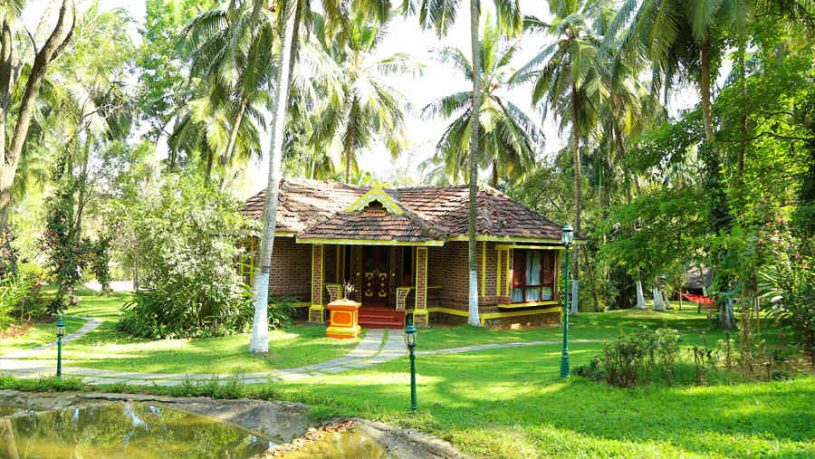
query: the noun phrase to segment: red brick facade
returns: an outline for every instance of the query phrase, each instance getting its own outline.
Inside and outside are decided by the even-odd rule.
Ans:
[[[311,251],[311,245],[295,244],[294,237],[276,237],[274,241],[270,278],[269,296],[292,296],[303,302],[310,301],[311,267],[310,263]]]
[[[412,251],[413,261],[413,273],[407,272],[403,266],[404,247],[395,246],[388,247],[389,265],[392,275],[389,301],[395,307],[397,286],[417,286],[409,295],[406,302],[407,309],[441,308],[468,311],[468,254],[466,241],[450,241],[441,247],[424,247],[406,248]],[[300,302],[312,304],[313,295],[320,298],[321,304],[329,304],[329,294],[325,284],[341,283],[344,269],[343,259],[347,256],[352,257],[350,267],[352,279],[357,291],[350,295],[352,299],[359,300],[363,266],[363,246],[355,246],[296,244],[293,237],[276,237],[274,246],[270,289],[271,296],[293,296]],[[497,242],[478,242],[479,309],[482,314],[502,311],[496,305],[510,302],[510,287],[509,278],[512,259],[512,250],[499,251]],[[485,322],[490,326],[508,326],[509,322],[527,324],[557,323],[559,314],[548,314],[542,317],[524,316],[513,319],[502,320],[492,319]],[[431,322],[463,322],[464,318],[446,314],[432,313]],[[423,304],[424,293],[421,285],[417,285],[416,280],[426,274],[427,278],[427,303]],[[316,276],[322,271],[322,281],[312,285],[312,266]],[[425,256],[427,260],[427,272],[423,270]],[[501,270],[500,286],[498,275],[499,261]],[[482,270],[484,260],[486,269]],[[416,303],[417,293],[420,301]]]

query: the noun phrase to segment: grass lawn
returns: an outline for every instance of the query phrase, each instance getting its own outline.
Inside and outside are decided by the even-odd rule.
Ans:
[[[635,310],[620,310],[601,313],[582,313],[576,317],[570,317],[570,339],[590,339],[609,340],[615,338],[621,332],[629,332],[645,327],[652,328],[669,327],[679,330],[682,335],[682,344],[687,345],[702,344],[702,332],[711,347],[715,346],[717,340],[724,338],[724,333],[715,328],[705,312],[699,313],[686,307],[682,310],[659,312]],[[480,329],[466,326],[438,327],[419,331],[418,338],[421,350],[428,350],[493,343],[540,341],[556,341],[562,339],[562,328],[558,326],[531,328],[523,330],[506,330]],[[763,337],[769,342],[776,342],[778,330],[770,329],[763,332]],[[762,327],[772,324],[771,320],[764,318]]]
[[[815,377],[809,376],[786,382],[739,382],[701,387],[686,385],[667,387],[654,385],[625,390],[574,378],[564,383],[558,376],[560,353],[557,346],[542,346],[420,358],[417,363],[420,413],[409,414],[408,361],[403,359],[368,369],[271,386],[281,397],[310,403],[316,416],[348,415],[379,419],[434,433],[449,440],[465,452],[479,457],[610,458],[815,458]],[[572,360],[575,365],[587,362],[599,349],[599,344],[573,345]]]
[[[32,325],[22,334],[0,338],[0,356],[14,352],[25,350],[40,346],[56,340],[56,326],[55,322],[50,322],[46,323],[37,323]],[[65,318],[66,335],[75,332],[85,324],[84,320],[72,318]]]
[[[815,376],[806,372],[787,382],[745,382],[736,375],[713,374],[709,386],[694,386],[688,348],[702,342],[702,331],[711,347],[723,334],[712,330],[706,315],[690,310],[664,313],[629,311],[583,314],[572,320],[571,337],[597,339],[613,338],[620,330],[629,331],[644,327],[671,326],[682,331],[683,357],[674,387],[654,384],[623,390],[579,378],[559,379],[560,345],[490,349],[462,354],[418,355],[419,413],[409,413],[408,358],[357,370],[287,382],[232,387],[233,396],[275,398],[309,403],[313,417],[356,416],[381,420],[430,432],[453,442],[461,450],[476,457],[615,458],[815,458]],[[125,294],[110,298],[86,295],[72,313],[103,318],[101,328],[67,347],[66,354],[76,365],[125,370],[180,372],[247,372],[300,365],[325,360],[347,352],[356,343],[322,338],[323,327],[296,326],[272,333],[272,352],[267,358],[248,355],[245,335],[211,339],[147,341],[128,339],[112,329]],[[512,331],[483,330],[464,327],[436,327],[418,331],[419,351],[478,344],[560,339],[559,327]],[[587,363],[602,350],[602,342],[571,343],[571,367]],[[119,385],[98,390],[156,391],[187,396],[201,387],[126,387]],[[772,343],[780,341],[777,330],[765,329],[761,335]],[[765,319],[762,329],[771,324]]]
[[[290,368],[324,361],[344,355],[357,344],[359,340],[338,340],[326,338],[324,327],[296,326],[270,331],[270,353],[263,356],[248,354],[249,335],[243,334],[214,338],[163,340],[153,341],[133,338],[116,331],[115,326],[123,304],[131,298],[128,294],[118,293],[108,296],[101,296],[84,288],[77,291],[80,300],[79,304],[67,311],[72,315],[102,319],[102,324],[95,330],[64,347],[64,357],[70,366],[142,372],[229,374],[267,371],[276,368]],[[56,350],[46,350],[28,357],[34,359],[51,359],[56,357]]]

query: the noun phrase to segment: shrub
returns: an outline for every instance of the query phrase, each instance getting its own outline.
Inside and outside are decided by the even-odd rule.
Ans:
[[[251,322],[252,314],[250,301],[251,293],[236,269],[236,263],[243,251],[238,242],[252,233],[249,223],[239,211],[239,203],[218,189],[190,179],[168,176],[155,197],[146,199],[142,206],[130,212],[138,249],[141,272],[140,285],[142,289],[126,307],[119,324],[119,329],[133,335],[155,339],[162,338],[217,336],[244,331]]]
[[[657,371],[661,374],[666,383],[672,384],[679,350],[679,334],[677,330],[666,328],[654,330],[644,329],[634,333],[620,334],[615,341],[605,343],[603,347],[603,353],[595,365],[596,369],[586,368],[585,373],[596,375],[602,365],[602,376],[607,383],[619,387],[630,387],[640,382],[653,378]]]
[[[790,256],[779,256],[779,262],[762,272],[762,287],[765,297],[769,298],[770,311],[775,317],[779,318],[788,331],[792,341],[802,353],[810,359],[811,365],[815,366],[815,257],[804,254],[809,250],[802,247]]]
[[[48,303],[42,293],[42,284],[36,276],[21,271],[19,274],[6,277],[0,280],[0,331],[4,330],[13,322],[27,322],[32,320],[44,318],[47,314]]]
[[[269,301],[268,315],[269,325],[272,328],[281,328],[292,324],[292,317],[295,311],[293,304],[295,302],[295,298],[287,296],[270,298]]]

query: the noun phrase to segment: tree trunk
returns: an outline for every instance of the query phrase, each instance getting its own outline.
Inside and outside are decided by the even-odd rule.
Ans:
[[[572,134],[575,183],[575,225],[574,229],[576,234],[581,234],[581,209],[582,203],[581,180],[581,161],[579,148],[580,140],[580,126],[577,100],[579,96],[577,85],[573,83],[572,88]],[[572,292],[573,295],[570,314],[574,316],[578,315],[579,305],[579,252],[580,248],[579,244],[574,244],[574,262],[572,274],[573,278],[572,283],[573,288]]]
[[[238,112],[233,123],[228,142],[222,162],[222,166],[226,167],[231,164],[234,158],[234,153],[236,146],[238,133],[248,104],[248,98],[245,96],[241,98]]]
[[[469,209],[468,242],[469,292],[468,311],[468,324],[475,327],[481,327],[479,314],[478,295],[477,254],[477,224],[478,164],[481,94],[481,76],[479,30],[480,9],[478,0],[470,0],[470,9],[471,21],[470,25],[473,78],[471,129],[469,165]]]
[[[700,90],[701,94],[701,103],[705,136],[707,142],[711,142],[714,134],[711,110],[711,54],[711,44],[709,36],[702,41],[701,60]]]
[[[269,169],[264,208],[264,216],[259,258],[260,268],[255,275],[253,283],[254,303],[254,315],[249,347],[251,353],[268,353],[268,295],[273,247],[276,225],[279,185],[282,175],[281,167],[282,159],[283,139],[286,122],[290,76],[290,66],[285,64],[280,66],[272,110]],[[283,35],[281,41],[280,62],[286,63],[290,62],[293,40],[294,22],[284,10],[279,13],[285,15]]]
[[[66,23],[68,12],[68,0],[63,0],[56,25],[43,46],[35,55],[19,107],[10,143],[6,149],[6,142],[0,145],[3,149],[3,154],[0,163],[4,172],[0,175],[0,227],[5,227],[8,223],[12,190],[21,152],[26,141],[34,112],[34,107],[49,65],[57,58],[70,40],[75,26],[75,19],[70,25]],[[8,109],[12,104],[5,106],[0,105],[0,116],[5,122],[9,117]],[[11,94],[3,94],[2,99],[11,98]],[[12,91],[13,87],[9,86],[5,91]],[[6,44],[5,39],[5,30],[3,48]],[[10,39],[10,34],[8,45],[12,46]]]
[[[636,281],[636,304],[635,309],[639,309],[644,310],[646,309],[646,304],[645,302],[643,289],[641,279],[638,277]]]
[[[745,158],[748,140],[747,139],[747,118],[746,109],[742,108],[742,113],[740,117],[740,142],[737,159],[737,168],[738,172],[737,177],[738,183],[741,184],[743,180],[744,169],[745,165]],[[743,38],[739,44],[737,55],[737,61],[738,65],[740,93],[743,103],[746,103],[747,93],[746,88],[745,45]]]
[[[491,178],[491,185],[492,187],[497,189],[498,185],[498,177],[499,179],[497,161],[493,161],[492,173]]]
[[[591,263],[588,250],[584,250],[583,253],[585,263],[587,270],[589,283],[589,287],[591,291],[592,297],[594,304],[594,311],[600,311],[600,303],[596,285],[596,280],[594,276],[593,267],[592,263]]]
[[[661,292],[655,280],[652,290],[653,304],[653,311],[664,311],[665,309]]]

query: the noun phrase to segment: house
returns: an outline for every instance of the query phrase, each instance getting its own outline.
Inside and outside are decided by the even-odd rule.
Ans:
[[[291,296],[297,299],[296,307],[308,308],[309,322],[324,323],[326,304],[343,295],[343,286],[349,283],[356,288],[348,297],[361,303],[360,322],[363,327],[395,328],[403,326],[406,314],[412,314],[416,325],[465,322],[468,315],[468,212],[469,190],[466,186],[392,188],[355,186],[340,183],[289,179],[281,182],[269,296]],[[515,327],[559,322],[561,307],[558,285],[559,258],[562,251],[560,226],[490,187],[480,186],[478,194],[478,288],[480,321],[486,326]],[[256,219],[262,218],[265,193],[261,192],[246,201],[244,211]],[[257,241],[253,241],[251,253],[257,253]]]

